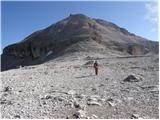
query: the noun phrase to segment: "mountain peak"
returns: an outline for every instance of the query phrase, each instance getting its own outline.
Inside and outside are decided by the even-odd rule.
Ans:
[[[89,17],[83,14],[70,14],[68,18],[67,18],[70,22],[70,23],[74,22],[78,22],[82,24],[84,22],[90,21],[93,20]]]
[[[39,63],[46,61],[48,54],[54,58],[60,54],[62,55],[69,54],[77,52],[78,53],[84,52],[89,55],[89,54],[93,54],[97,53],[103,55],[107,55],[108,57],[108,52],[112,51],[112,53],[121,54],[141,55],[146,54],[150,52],[158,54],[158,43],[156,42],[148,41],[148,40],[129,33],[127,30],[118,26],[113,23],[103,20],[97,19],[93,19],[83,14],[70,14],[70,16],[44,29],[33,33],[20,42],[12,45],[10,45],[4,48],[2,58],[2,69],[9,69],[18,65],[24,65],[34,63],[33,61],[39,61]],[[15,63],[12,63],[13,59],[17,59]]]
[[[76,13],[78,14],[70,14],[69,17],[82,18],[87,18],[89,17],[85,15],[80,13]]]

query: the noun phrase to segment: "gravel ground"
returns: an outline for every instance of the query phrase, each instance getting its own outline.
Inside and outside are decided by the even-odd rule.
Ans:
[[[64,60],[60,60],[56,59],[40,65],[22,67],[18,69],[14,69],[2,72],[1,73],[2,86],[0,94],[1,94],[0,104],[1,110],[1,118],[56,118],[70,118],[68,119],[77,118],[104,119],[135,118],[142,118],[159,119],[159,112],[158,108],[159,102],[159,80],[158,76],[159,72],[158,62],[159,60],[158,56],[152,56],[126,57],[119,57],[103,58],[98,60],[99,66],[99,75],[95,76],[92,62],[93,62],[90,58],[86,59]]]

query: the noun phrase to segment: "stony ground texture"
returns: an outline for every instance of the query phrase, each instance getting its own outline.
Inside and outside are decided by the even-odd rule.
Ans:
[[[159,118],[159,113],[158,106],[159,96],[158,83],[159,85],[158,75],[159,71],[158,62],[159,61],[158,56],[141,56],[137,57],[135,56],[133,57],[117,57],[99,58],[99,75],[97,76],[94,75],[93,63],[92,58],[88,57],[82,59],[66,60],[61,59],[47,62],[47,63],[39,65],[22,67],[18,69],[14,69],[2,72],[1,71],[1,76],[2,84],[0,93],[1,95],[0,101],[1,111],[1,117],[4,118],[67,118],[83,118],[98,119],[103,118],[107,119],[110,118],[114,119],[123,118]]]

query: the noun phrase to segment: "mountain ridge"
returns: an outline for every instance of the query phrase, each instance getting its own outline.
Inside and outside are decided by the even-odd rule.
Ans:
[[[90,52],[103,54],[107,55],[109,50],[117,52],[121,54],[128,55],[144,55],[150,53],[154,54],[158,54],[158,49],[159,43],[157,42],[150,41],[146,39],[129,32],[126,28],[122,28],[115,24],[101,19],[94,19],[82,14],[70,14],[70,16],[56,23],[51,25],[44,29],[34,32],[19,42],[8,46],[4,48],[2,56],[2,70],[15,67],[15,66],[20,65],[28,65],[32,63],[43,56],[46,56],[49,52],[54,56],[60,53],[66,54],[70,51],[75,52]],[[5,58],[9,58],[22,61],[18,63],[17,62],[10,64],[6,66],[8,59]],[[29,61],[26,60],[30,59]]]

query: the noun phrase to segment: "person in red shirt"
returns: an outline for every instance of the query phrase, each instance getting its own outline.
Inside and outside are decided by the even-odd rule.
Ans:
[[[96,60],[94,63],[95,74],[98,75],[98,64]]]

